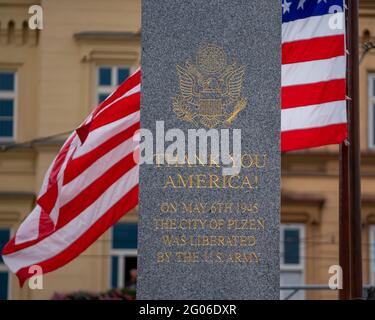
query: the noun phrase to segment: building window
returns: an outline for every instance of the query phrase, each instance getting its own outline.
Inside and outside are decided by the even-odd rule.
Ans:
[[[99,104],[105,100],[111,93],[115,91],[120,84],[130,75],[130,70],[128,67],[118,66],[98,66],[97,69],[97,104]]]
[[[124,288],[135,289],[136,281],[137,259],[137,235],[138,229],[136,223],[117,223],[112,229],[111,258],[111,288]]]
[[[374,225],[370,227],[370,246],[369,244],[370,252],[370,280],[372,285],[375,285],[375,225]]]
[[[16,94],[16,76],[15,72],[9,71],[0,71],[0,141],[10,141],[14,140],[15,130],[15,116]]]
[[[304,276],[304,248],[305,226],[302,224],[282,224],[280,231],[280,270],[281,268],[280,277],[280,286],[286,286],[302,285],[305,283]],[[289,298],[295,300],[300,300],[304,299],[304,291],[299,291],[293,295],[291,295],[293,290],[281,290],[280,294],[280,298],[283,299]]]
[[[8,299],[9,295],[10,283],[10,278],[7,266],[5,265],[1,255],[0,256],[0,300],[4,300]],[[9,240],[10,238],[10,230],[5,228],[0,228],[0,252],[1,252],[3,248]]]

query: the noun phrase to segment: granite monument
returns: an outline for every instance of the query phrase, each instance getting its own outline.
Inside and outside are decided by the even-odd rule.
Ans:
[[[279,0],[142,0],[142,78],[141,115],[142,139],[140,145],[142,161],[140,172],[140,213],[138,243],[138,272],[137,299],[279,299],[280,162],[280,89],[281,67],[280,49],[281,41],[281,8]]]

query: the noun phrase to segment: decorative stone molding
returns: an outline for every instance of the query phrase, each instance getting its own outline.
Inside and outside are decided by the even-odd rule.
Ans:
[[[35,203],[36,195],[31,192],[0,191],[0,226],[6,226],[10,228],[15,228],[26,215],[30,213]]]
[[[281,200],[282,203],[281,208],[281,219],[283,223],[301,223],[320,224],[321,221],[322,209],[325,203],[325,198],[317,196],[308,194],[303,194],[291,193],[286,191],[282,191],[282,195]]]
[[[111,61],[115,62],[119,62],[131,65],[137,64],[139,57],[139,47],[141,39],[141,36],[139,32],[121,32],[99,31],[86,31],[73,34],[73,38],[81,45],[81,62],[93,62],[98,63]]]
[[[0,46],[37,46],[39,38],[39,30],[31,30],[28,26],[27,20],[21,21],[16,21],[11,19],[7,21],[0,21]]]
[[[78,41],[88,41],[92,40],[97,41],[122,41],[126,40],[127,41],[131,40],[135,41],[139,41],[141,40],[141,36],[140,32],[122,32],[100,31],[86,31],[84,32],[79,32],[74,34],[73,37]]]

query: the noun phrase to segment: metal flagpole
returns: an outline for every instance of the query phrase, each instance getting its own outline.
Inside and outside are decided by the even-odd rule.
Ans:
[[[347,300],[351,298],[351,273],[350,266],[351,268],[350,251],[350,222],[349,199],[349,143],[348,140],[340,144],[339,167],[339,263],[342,269],[342,288],[339,292],[339,300]],[[343,1],[346,5],[345,15],[346,33],[346,44],[347,64],[346,68],[347,80],[346,87],[347,97],[350,97],[350,68],[348,52],[350,44],[349,40],[351,37],[351,31],[349,27],[348,1],[350,0]],[[349,118],[349,101],[347,101],[347,106],[348,116]],[[350,125],[348,118],[348,126]]]
[[[361,188],[360,165],[360,144],[359,121],[360,110],[359,87],[359,0],[348,0],[348,29],[350,33],[348,39],[349,61],[349,70],[350,76],[349,89],[350,87],[349,95],[350,99],[348,104],[349,124],[348,132],[349,140],[349,201],[350,223],[350,257],[351,299],[362,298],[363,293],[362,274],[362,256],[361,233]]]
[[[356,299],[362,297],[362,270],[361,237],[361,196],[360,173],[360,148],[359,125],[359,34],[358,26],[359,8],[359,0],[347,0],[346,20],[347,22],[347,49],[349,52],[348,59],[347,78],[348,82],[347,87],[347,96],[349,97],[347,105],[348,109],[348,144],[342,144],[340,148],[340,204],[339,227],[340,240],[339,245],[340,264],[343,269],[343,287],[339,295],[340,299]]]
[[[339,263],[342,269],[342,288],[339,292],[339,300],[349,300],[351,295],[350,276],[350,248],[349,244],[350,234],[350,220],[348,199],[349,200],[348,163],[349,153],[347,143],[342,143],[340,146],[340,173],[339,171],[340,178],[339,185],[340,189],[339,202]]]

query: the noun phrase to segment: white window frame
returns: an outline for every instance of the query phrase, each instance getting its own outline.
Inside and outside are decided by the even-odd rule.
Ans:
[[[306,261],[305,256],[305,250],[306,252],[305,243],[306,225],[302,223],[294,223],[290,224],[286,223],[280,224],[280,276],[282,272],[288,273],[286,272],[297,272],[301,273],[301,277],[303,282],[301,285],[303,285],[306,283],[305,274]],[[293,229],[291,230],[299,229],[299,236],[300,240],[299,247],[299,251],[300,255],[298,264],[284,264],[284,231],[289,229]],[[301,290],[302,294],[302,299],[306,298],[305,297],[305,292]]]
[[[117,280],[117,287],[120,283],[121,286],[125,284],[124,280],[125,262],[125,258],[130,257],[134,257],[136,258],[138,256],[137,249],[113,249],[112,246],[113,232],[113,228],[111,228],[110,235],[110,237],[111,241],[109,241],[110,245],[110,249],[109,270],[109,278],[108,280],[109,284],[109,288],[112,288],[112,257],[114,256],[118,257]]]
[[[371,225],[369,229],[370,235],[369,240],[370,238],[370,243],[369,247],[370,253],[369,251],[370,263],[370,281],[372,285],[375,285],[375,225]]]
[[[368,75],[368,125],[368,145],[369,149],[375,149],[375,136],[374,138],[375,132],[374,112],[375,104],[375,97],[374,93],[375,87],[374,88],[375,77],[375,73],[371,73],[369,74]]]
[[[118,87],[118,69],[124,68],[125,69],[129,69],[129,75],[131,75],[135,70],[135,68],[128,65],[116,64],[97,64],[95,67],[95,75],[96,73],[95,82],[96,86],[95,95],[95,99],[96,105],[99,105],[99,95],[101,94],[105,94],[109,95],[113,93]],[[111,70],[111,85],[107,86],[101,85],[99,83],[100,77],[99,72],[100,68],[110,68]]]
[[[16,131],[17,127],[17,123],[18,97],[18,79],[17,70],[11,69],[0,69],[0,72],[10,72],[14,74],[14,90],[12,91],[7,91],[5,92],[0,90],[0,100],[1,98],[8,99],[13,99],[13,136],[11,137],[1,137],[0,135],[0,143],[3,142],[12,142],[16,140],[17,138],[17,133]]]

